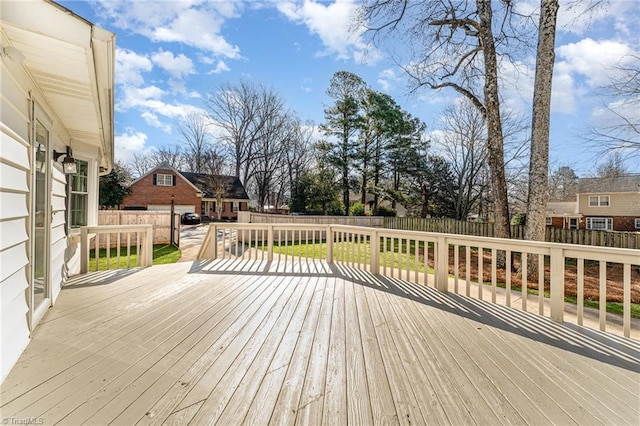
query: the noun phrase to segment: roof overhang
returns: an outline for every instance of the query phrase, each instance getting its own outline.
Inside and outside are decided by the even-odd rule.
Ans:
[[[0,7],[3,37],[10,45],[24,56],[21,64],[41,91],[54,113],[61,121],[69,135],[71,148],[76,143],[82,143],[99,148],[99,161],[102,172],[112,169],[114,158],[114,104],[115,34],[98,27],[67,9],[49,0],[2,1]]]

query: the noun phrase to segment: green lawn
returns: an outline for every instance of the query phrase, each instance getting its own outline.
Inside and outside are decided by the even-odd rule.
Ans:
[[[176,263],[181,258],[181,251],[173,245],[167,244],[156,244],[153,248],[153,265]],[[117,248],[110,248],[110,269],[127,268],[127,251],[126,247],[120,247],[120,266],[117,265]],[[106,249],[99,249],[99,270],[107,270],[106,256],[107,254]],[[130,249],[131,257],[130,263],[131,267],[137,266],[137,248],[133,245]],[[92,271],[96,270],[95,249],[90,250],[89,270]]]

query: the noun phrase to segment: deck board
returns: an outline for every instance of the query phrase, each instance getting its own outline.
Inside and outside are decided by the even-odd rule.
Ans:
[[[42,417],[44,424],[284,424],[511,424],[515,423],[640,424],[640,346],[639,341],[552,322],[547,318],[391,278],[377,277],[359,270],[313,262],[234,261],[229,260],[158,266],[118,272],[100,272],[75,278],[62,292],[58,302],[44,317],[26,351],[0,388],[0,414],[6,418]]]

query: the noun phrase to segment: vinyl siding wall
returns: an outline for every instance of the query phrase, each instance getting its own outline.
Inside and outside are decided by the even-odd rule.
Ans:
[[[20,66],[6,57],[1,57],[0,132],[0,295],[0,382],[4,379],[28,343],[30,334],[29,295],[31,224],[30,216],[31,154],[30,136],[31,128],[30,111],[31,107],[30,94],[51,122],[49,145],[50,150],[63,151],[70,138],[36,86]],[[69,265],[77,265],[79,252],[75,244],[71,244],[66,234],[66,179],[59,162],[51,162],[50,186],[51,220],[50,234],[49,273],[51,284],[51,302],[54,303],[69,272]],[[93,160],[93,197],[89,203],[88,210],[97,209],[97,165]]]
[[[607,193],[585,194],[579,194],[578,207],[578,211],[585,216],[601,216],[605,217],[622,216],[640,216],[640,192],[636,193]],[[610,199],[610,207],[589,207],[589,196],[609,195]]]

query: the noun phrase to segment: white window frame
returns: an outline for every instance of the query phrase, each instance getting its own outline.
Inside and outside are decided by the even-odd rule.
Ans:
[[[78,173],[69,176],[69,190],[68,195],[69,199],[68,204],[69,208],[68,219],[69,229],[78,229],[79,227],[89,225],[89,219],[90,189],[92,173],[91,172],[91,165],[89,161],[80,159],[75,160],[78,162]],[[84,191],[74,190],[75,179],[79,178],[80,172],[83,168],[80,163],[86,164],[86,175],[80,177],[86,179]],[[74,195],[81,196],[84,200],[84,205],[80,208],[74,205]],[[74,222],[74,211],[79,211],[83,217],[83,223]]]
[[[170,174],[163,174],[160,173],[156,174],[156,186],[173,186],[173,180],[174,176]]]
[[[635,218],[634,223],[635,229],[640,229],[640,218]]]
[[[238,212],[239,210],[239,202],[235,201],[233,202],[232,203],[232,212]]]
[[[613,221],[611,217],[588,217],[586,220],[586,229],[593,230],[613,230]],[[598,226],[594,227],[594,223],[600,223],[604,220],[604,227]]]
[[[551,226],[552,224],[552,217],[548,216],[545,219],[545,225],[547,226]]]
[[[588,201],[589,208],[590,207],[610,207],[610,196],[608,195],[599,195],[595,196],[589,196]]]

